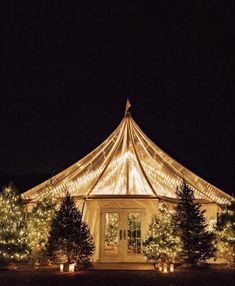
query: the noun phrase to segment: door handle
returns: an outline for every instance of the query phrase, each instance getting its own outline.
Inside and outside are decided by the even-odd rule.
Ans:
[[[125,229],[123,234],[124,240],[126,240],[126,231]]]
[[[122,230],[119,230],[120,241],[121,239],[122,241]]]

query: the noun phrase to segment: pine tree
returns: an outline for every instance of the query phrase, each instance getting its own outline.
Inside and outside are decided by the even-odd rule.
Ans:
[[[204,215],[205,210],[200,210],[201,206],[200,204],[194,201],[194,196],[193,191],[184,180],[180,186],[181,187],[177,187],[176,193],[178,197],[179,201],[174,216],[174,220],[176,225],[178,229],[183,243],[183,247],[181,255],[187,263],[194,264],[205,262],[205,261],[213,256],[215,252],[215,247],[213,243],[214,238],[214,234],[206,230],[207,226]]]
[[[169,261],[174,262],[181,250],[182,244],[179,235],[178,235],[174,226],[172,216],[164,205],[159,207],[157,214],[152,217],[152,220],[149,226],[149,230],[146,238],[143,243],[143,253],[147,258],[152,259],[156,261],[160,259],[160,260],[164,261],[168,260]]]
[[[227,259],[230,263],[234,263],[235,261],[235,199],[233,198],[230,204],[228,204],[222,212],[217,215],[216,232],[217,251],[217,255],[222,258]]]
[[[64,255],[68,263],[76,262],[78,264],[88,264],[94,251],[94,243],[87,224],[82,221],[82,215],[80,211],[76,208],[74,200],[68,193],[67,194],[62,203],[59,210],[56,212],[55,216],[52,221],[51,229],[49,233],[49,237],[48,241],[47,250],[48,256],[54,260],[58,260],[59,256]]]
[[[36,261],[42,258],[45,251],[47,241],[51,225],[51,223],[55,213],[56,201],[54,197],[50,195],[44,195],[37,203],[33,208],[31,213],[28,216],[28,224],[29,242],[29,246],[31,250],[31,257]]]
[[[29,252],[27,230],[26,213],[24,212],[24,208],[23,203],[19,196],[15,187],[12,183],[7,187],[3,187],[2,191],[0,194],[0,263],[4,265],[8,263],[27,259]]]

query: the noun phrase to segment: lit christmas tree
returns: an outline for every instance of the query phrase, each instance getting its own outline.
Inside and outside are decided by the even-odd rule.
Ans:
[[[16,188],[11,184],[7,187],[4,187],[0,195],[0,263],[4,265],[10,262],[14,262],[27,259],[29,254],[29,250],[27,236],[27,228],[26,215],[24,211],[24,207],[22,202],[19,195],[18,197]]]
[[[174,215],[174,220],[180,234],[183,244],[183,248],[181,254],[182,257],[186,263],[195,264],[204,262],[208,259],[214,256],[215,251],[215,247],[213,243],[214,237],[214,233],[207,231],[207,226],[204,215],[205,211],[200,209],[201,205],[194,201],[194,196],[193,191],[184,180],[178,189],[177,187],[176,193],[179,199],[179,202],[176,208],[176,211]]]
[[[217,256],[223,258],[227,260],[231,263],[235,263],[235,199],[233,198],[230,204],[226,206],[224,210],[220,213],[219,213],[217,217],[216,230],[216,238],[217,252]]]
[[[114,243],[117,247],[118,243],[118,234],[119,230],[118,225],[118,218],[117,214],[110,213],[112,214],[107,213],[106,215],[106,219],[105,236],[105,242],[107,246],[112,246],[113,244]]]
[[[159,207],[157,214],[153,216],[151,224],[149,226],[149,230],[146,238],[143,243],[143,252],[145,256],[149,259],[158,260],[164,261],[175,262],[176,259],[181,250],[181,242],[180,238],[176,232],[173,223],[172,216],[164,205]]]
[[[32,210],[32,211],[28,216],[28,224],[29,242],[29,246],[31,250],[31,256],[34,261],[42,259],[44,253],[51,225],[51,223],[55,213],[56,201],[54,197],[50,195],[44,195],[37,203]]]
[[[59,257],[64,256],[67,260],[63,262],[71,263],[75,262],[78,264],[89,264],[92,255],[94,251],[94,243],[87,224],[82,221],[82,215],[80,211],[76,208],[74,200],[68,193],[67,194],[62,203],[59,210],[56,212],[55,216],[52,221],[51,229],[49,233],[49,237],[48,241],[47,250],[48,255],[52,260],[57,261]]]

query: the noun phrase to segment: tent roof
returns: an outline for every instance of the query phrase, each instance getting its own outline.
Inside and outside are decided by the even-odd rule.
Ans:
[[[26,200],[36,200],[42,196],[45,192],[50,192],[54,194],[58,197],[63,197],[65,192],[69,191],[71,195],[82,198],[103,197],[146,197],[165,198],[172,199],[176,198],[176,188],[182,181],[182,177],[193,188],[196,199],[223,204],[229,202],[232,197],[207,182],[190,171],[168,155],[156,145],[146,136],[133,119],[128,110],[128,105],[123,119],[119,125],[109,137],[98,147],[86,156],[71,166],[44,182],[38,185],[22,194],[22,198]]]

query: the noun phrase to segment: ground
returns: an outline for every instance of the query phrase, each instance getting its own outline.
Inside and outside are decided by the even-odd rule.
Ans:
[[[56,269],[40,268],[36,270],[34,269],[30,269],[4,270],[0,271],[0,286],[52,286],[50,285],[58,286],[67,285],[71,286],[76,285],[82,286],[83,285],[90,286],[99,285],[106,286],[110,285],[115,286],[126,286],[124,285],[145,286],[157,285],[166,286],[195,286],[197,285],[204,286],[208,285],[213,286],[221,285],[230,286],[235,286],[235,269],[231,269],[218,267],[210,268],[183,270],[179,270],[174,273],[163,274],[153,270],[144,271],[104,270],[82,270],[76,273],[61,273]]]

